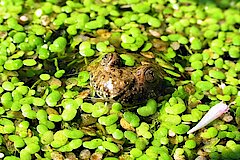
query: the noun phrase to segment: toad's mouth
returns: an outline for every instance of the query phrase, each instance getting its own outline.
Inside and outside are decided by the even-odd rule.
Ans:
[[[115,101],[120,101],[126,94],[126,93],[131,91],[134,86],[134,81],[114,81],[111,79],[107,80],[100,89],[99,87],[96,92],[98,96],[107,99],[111,99]]]
[[[123,102],[123,98],[124,100],[126,96],[129,95],[128,93],[133,91],[135,87],[135,81],[133,80],[132,82],[128,83],[129,84],[125,86],[127,87],[124,87],[120,92],[119,90],[118,94],[112,96],[111,98],[115,101],[119,102]]]

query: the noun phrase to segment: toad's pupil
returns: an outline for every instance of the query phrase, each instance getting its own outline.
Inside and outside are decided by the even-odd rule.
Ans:
[[[146,71],[145,74],[145,78],[147,82],[154,82],[155,78],[155,75],[153,70],[151,69],[150,69]]]

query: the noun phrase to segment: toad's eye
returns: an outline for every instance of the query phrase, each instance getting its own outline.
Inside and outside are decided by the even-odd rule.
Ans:
[[[113,56],[112,54],[107,54],[103,57],[102,62],[103,66],[104,65],[109,63],[111,60]]]
[[[106,54],[103,58],[101,64],[104,66],[113,66],[120,65],[121,61],[120,63],[120,57],[115,53],[108,53],[110,54]]]
[[[146,81],[150,83],[154,82],[156,80],[156,76],[153,68],[150,68],[146,70],[144,74],[145,78]]]

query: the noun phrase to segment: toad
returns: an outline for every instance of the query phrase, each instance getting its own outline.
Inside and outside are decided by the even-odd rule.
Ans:
[[[106,100],[120,102],[123,106],[137,105],[141,104],[145,102],[151,98],[157,98],[162,93],[163,85],[163,78],[164,76],[163,71],[158,64],[151,62],[147,62],[137,64],[133,67],[125,66],[122,61],[121,57],[116,53],[109,53],[104,56],[100,62],[89,66],[92,66],[87,68],[90,72],[90,86],[92,86],[98,96]]]

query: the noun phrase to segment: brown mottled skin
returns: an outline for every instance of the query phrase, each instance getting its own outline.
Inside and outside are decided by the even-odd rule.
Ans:
[[[117,53],[109,53],[102,59],[100,63],[96,64],[88,69],[91,75],[90,80],[90,84],[95,90],[97,95],[102,98],[119,102],[125,106],[141,104],[145,102],[150,98],[154,98],[158,97],[161,93],[162,87],[163,73],[161,69],[158,64],[148,62],[143,64],[139,64],[133,67],[124,66],[121,61],[122,61],[120,57]]]

